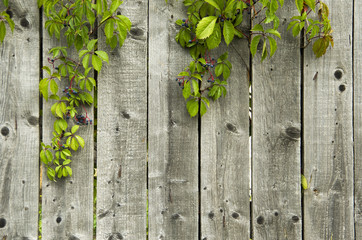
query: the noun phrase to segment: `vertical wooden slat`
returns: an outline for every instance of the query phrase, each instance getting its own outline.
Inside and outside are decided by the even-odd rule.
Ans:
[[[183,97],[182,91],[174,79],[192,60],[187,50],[183,49],[175,42],[176,28],[175,21],[186,16],[182,1],[171,0],[166,5],[164,0],[151,0],[149,10],[149,126],[149,230],[149,239],[190,240],[198,239],[198,216],[199,212],[198,185],[198,119],[189,117]]]
[[[132,28],[122,48],[116,48],[112,51],[105,43],[104,33],[99,31],[99,48],[110,53],[110,64],[105,64],[98,77],[98,103],[97,170],[97,239],[146,239],[146,215],[147,191],[146,187],[147,133],[147,23],[148,0],[140,1],[125,1],[117,11],[131,19],[132,23]]]
[[[261,49],[258,50],[257,56],[253,61],[252,96],[253,102],[252,131],[253,187],[252,191],[253,221],[253,239],[257,240],[264,239],[301,239],[301,208],[300,161],[301,113],[300,98],[301,94],[300,81],[301,77],[300,64],[300,39],[293,37],[291,31],[287,31],[289,20],[293,15],[298,15],[294,1],[285,1],[283,8],[277,11],[280,17],[280,25],[279,30],[282,36],[282,40],[278,40],[278,49],[276,53],[271,59],[260,62]]]
[[[94,148],[93,125],[82,125],[76,133],[85,139],[84,150],[80,146],[77,152],[72,151],[72,161],[71,166],[73,173],[72,177],[63,178],[54,182],[49,181],[46,174],[46,168],[43,172],[42,185],[42,239],[50,239],[59,240],[70,239],[74,240],[93,239],[93,196]],[[50,107],[55,103],[53,99],[47,102],[43,99],[43,140],[45,144],[50,144],[53,137],[52,133],[55,117],[51,114]],[[48,53],[51,48],[58,46],[68,46],[64,37],[59,42],[54,37],[50,37],[47,30],[43,29],[43,65],[49,67],[56,72],[48,62],[48,58],[52,58],[52,54]],[[63,96],[61,91],[70,84],[69,79],[65,78],[59,84],[59,88],[58,95]],[[73,48],[68,50],[68,57],[78,62],[78,52]],[[90,119],[94,119],[93,107],[84,106]],[[68,132],[76,122],[73,118],[68,121]],[[86,115],[83,107],[77,108],[78,114]],[[49,76],[44,71],[44,78]],[[74,82],[73,87],[79,88]],[[59,63],[56,61],[55,66]],[[45,16],[43,21],[45,22]]]
[[[247,39],[239,40],[235,40],[228,48],[222,47],[216,52],[211,51],[211,55],[216,58],[225,51],[228,50],[229,54],[229,60],[233,64],[232,73],[228,81],[228,92],[225,98],[221,98],[215,102],[211,101],[211,105],[209,111],[201,118],[201,216],[201,239],[215,240],[230,239],[249,239],[250,233],[250,174],[249,151],[249,52]],[[206,81],[202,83],[205,85]]]
[[[8,27],[4,43],[0,45],[0,164],[0,239],[37,239],[38,223],[39,162],[39,93],[38,89],[39,77],[39,11],[36,4],[29,4],[22,1],[10,1],[10,14],[16,25],[13,35]],[[0,9],[5,9],[1,0]]]
[[[353,51],[354,59],[354,75],[353,79],[354,95],[354,100],[353,98],[354,106],[354,163],[354,170],[355,204],[354,214],[355,220],[355,229],[356,239],[362,239],[362,148],[360,147],[362,143],[362,75],[362,53],[362,24],[361,26],[362,18],[362,1],[354,1],[354,53]]]
[[[335,45],[327,50],[326,55],[317,60],[313,54],[311,46],[305,50],[304,73],[304,127],[304,172],[307,179],[311,181],[311,186],[304,194],[304,239],[353,239],[354,235],[353,208],[353,153],[352,130],[352,34],[352,18],[353,14],[352,1],[334,0],[324,1],[329,7]],[[314,78],[317,72],[318,76]]]

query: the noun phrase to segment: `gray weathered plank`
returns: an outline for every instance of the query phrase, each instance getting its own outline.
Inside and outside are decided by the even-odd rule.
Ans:
[[[173,79],[188,65],[191,60],[188,51],[184,50],[175,42],[176,28],[175,20],[186,16],[182,1],[171,0],[167,5],[164,0],[154,0],[150,2],[149,13],[149,150],[149,239],[190,240],[198,239],[198,216],[199,212],[198,185],[198,122],[197,118],[190,118],[187,112],[181,89]]]
[[[311,177],[311,186],[304,194],[304,238],[309,239],[354,239],[353,204],[353,153],[352,130],[352,20],[353,13],[352,1],[334,0],[325,1],[329,7],[335,45],[327,50],[326,55],[319,59],[314,58],[311,46],[305,50],[304,73],[304,101],[303,105],[304,125],[304,172],[308,182]],[[318,73],[317,78],[313,77]],[[343,5],[343,11],[340,10]]]
[[[77,134],[84,138],[85,142],[84,150],[80,146],[77,152],[72,151],[72,161],[71,166],[73,173],[72,177],[63,178],[54,182],[49,181],[46,174],[46,169],[43,170],[42,187],[42,238],[55,240],[74,239],[93,239],[93,182],[94,162],[93,145],[94,147],[93,136],[94,129],[93,125],[84,125],[79,128]],[[51,113],[50,108],[54,102],[52,99],[47,102],[43,99],[43,140],[45,144],[50,144],[52,137],[53,126],[55,118]],[[52,59],[52,55],[47,52],[52,48],[58,46],[68,46],[64,38],[59,41],[54,38],[50,37],[45,29],[43,31],[43,65],[52,68],[48,61],[48,57]],[[68,57],[78,62],[78,52],[73,48],[68,50]],[[63,96],[61,91],[67,86],[69,86],[69,80],[65,78],[59,84],[59,88],[58,95]],[[84,106],[90,119],[94,119],[93,107]],[[73,119],[68,120],[68,131],[77,122]],[[77,108],[78,114],[85,114],[84,108]],[[78,87],[74,82],[73,87]],[[55,66],[61,63],[55,62]],[[46,71],[43,77],[47,77]]]
[[[362,21],[362,1],[355,1],[354,4],[354,53],[353,51],[354,59],[354,75],[353,79],[354,95],[354,100],[353,98],[354,106],[354,147],[354,171],[355,179],[354,177],[355,197],[354,209],[355,225],[355,239],[362,239],[362,148],[360,147],[362,143],[362,75],[362,54],[361,56],[362,48],[362,24],[360,24]]]
[[[10,1],[10,14],[16,25],[13,35],[8,27],[4,43],[0,47],[0,127],[1,131],[0,140],[0,239],[37,239],[38,223],[39,164],[39,93],[38,89],[39,77],[39,11],[36,4],[28,4],[23,1]],[[0,7],[1,11],[5,9],[1,0]]]
[[[285,1],[283,8],[277,11],[281,19],[279,29],[283,39],[278,41],[279,48],[273,58],[260,63],[260,49],[253,61],[252,92],[253,105],[252,128],[252,164],[253,177],[252,189],[253,223],[253,239],[301,239],[301,219],[302,215],[301,208],[300,164],[301,110],[300,101],[301,93],[300,82],[301,78],[300,65],[300,38],[293,38],[291,32],[287,30],[290,17],[297,14],[294,1]]]
[[[229,54],[229,60],[233,64],[232,73],[228,81],[228,92],[225,98],[222,98],[215,102],[211,101],[211,105],[209,111],[201,118],[201,216],[201,239],[207,238],[209,240],[236,239],[249,239],[250,233],[250,174],[249,151],[249,52],[247,39],[238,40],[234,39],[233,43],[228,48],[222,47],[216,52],[210,54],[216,58],[225,51],[228,50]]]
[[[146,170],[147,158],[147,31],[147,22],[148,0],[140,1],[125,1],[118,11],[130,18],[133,26],[122,48],[117,47],[112,51],[104,44],[105,40],[103,33],[99,32],[100,43],[99,48],[110,53],[110,64],[105,64],[98,78],[98,99],[97,173],[97,239],[146,239],[147,174]]]

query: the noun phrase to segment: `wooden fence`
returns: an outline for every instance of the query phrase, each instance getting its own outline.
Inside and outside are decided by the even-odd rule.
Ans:
[[[177,45],[174,39],[176,32],[175,20],[186,15],[181,1],[172,0],[166,5],[164,0],[126,0],[120,11],[131,19],[133,26],[123,48],[111,51],[110,62],[98,76],[97,151],[94,151],[94,127],[81,127],[87,145],[72,159],[73,176],[53,183],[44,176],[40,182],[39,146],[41,139],[49,143],[54,118],[49,114],[50,103],[40,101],[38,87],[42,64],[47,65],[48,49],[59,44],[42,31],[41,13],[33,1],[12,0],[10,4],[16,28],[13,35],[8,35],[0,50],[0,239],[38,240],[39,222],[42,228],[42,240],[86,240],[97,239],[204,240],[293,239],[318,240],[362,239],[362,23],[362,0],[324,0],[330,7],[335,45],[323,58],[315,59],[311,47],[300,50],[300,39],[291,37],[291,32],[286,30],[290,17],[295,15],[294,1],[285,1],[285,7],[280,11],[282,40],[278,41],[279,49],[273,58],[260,63],[260,57],[251,60],[246,40],[237,41],[228,48],[233,68],[226,98],[211,104],[211,109],[202,119],[189,117],[178,85],[173,80],[190,60],[188,53]],[[249,81],[252,82],[252,140],[249,144]],[[309,182],[309,190],[301,190],[301,172]],[[97,179],[93,178],[95,156],[97,161]],[[94,189],[96,189],[96,209],[94,210]],[[96,230],[94,235],[94,214],[96,214]],[[89,109],[89,114],[94,116],[93,109]],[[99,47],[110,51],[105,45]]]

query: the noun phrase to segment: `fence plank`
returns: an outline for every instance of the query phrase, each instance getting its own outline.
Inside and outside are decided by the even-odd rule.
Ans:
[[[99,76],[98,101],[98,107],[97,168],[98,172],[97,181],[97,239],[146,239],[146,215],[147,191],[146,187],[147,133],[147,23],[148,0],[140,1],[126,1],[118,11],[132,20],[132,28],[129,35],[122,48],[117,48],[112,51],[105,44],[104,34],[100,33],[100,48],[110,52],[110,64],[105,64]]]
[[[38,229],[38,204],[39,182],[39,95],[38,87],[39,79],[39,11],[36,5],[14,0],[10,2],[10,8],[8,12],[16,24],[13,35],[8,27],[4,43],[0,45],[0,127],[1,131],[0,140],[0,239],[37,239]],[[5,9],[1,0],[0,9]]]
[[[300,176],[300,146],[301,128],[300,123],[301,117],[300,96],[301,92],[300,85],[301,74],[300,69],[300,42],[298,38],[293,38],[292,33],[287,28],[290,17],[297,14],[296,8],[293,1],[286,1],[283,8],[279,10],[280,20],[280,32],[284,39],[278,41],[279,48],[271,60],[266,60],[260,64],[261,49],[259,48],[257,55],[253,62],[252,95],[253,93],[252,140],[253,174],[252,195],[253,217],[253,239],[301,239],[301,199]]]
[[[176,29],[175,21],[186,16],[182,1],[171,0],[167,5],[164,0],[154,0],[150,2],[149,23],[149,133],[149,239],[191,240],[198,239],[198,173],[199,169],[198,158],[198,122],[197,118],[190,119],[186,109],[181,90],[173,79],[188,65],[191,60],[188,52],[180,47],[175,41]]]
[[[306,239],[353,239],[354,234],[353,205],[353,162],[352,121],[352,20],[353,13],[352,1],[334,0],[323,1],[329,6],[335,44],[333,49],[328,49],[326,56],[316,60],[310,47],[305,50],[304,73],[304,144],[304,172],[308,180],[311,179],[311,186],[304,194],[304,235]],[[343,5],[343,11],[340,10]],[[318,76],[314,78],[317,72]]]
[[[354,172],[355,176],[354,180],[355,194],[355,207],[354,211],[355,221],[355,239],[362,239],[362,148],[360,147],[362,143],[362,91],[361,93],[362,85],[362,68],[359,66],[362,66],[362,54],[361,56],[362,48],[362,25],[360,24],[362,21],[362,1],[355,1],[354,6],[354,54],[353,52],[354,58],[354,75],[353,79],[354,97],[353,101],[354,105],[354,149]]]
[[[225,98],[220,99],[216,102],[211,102],[210,110],[202,117],[201,128],[201,230],[202,234],[201,239],[215,240],[228,239],[249,239],[250,235],[250,174],[249,151],[249,52],[247,39],[239,40],[235,39],[228,49],[229,55],[229,59],[233,65],[232,73],[228,81],[228,92]],[[210,53],[216,58],[226,50],[226,46],[215,52]]]
[[[72,152],[72,161],[71,166],[73,173],[72,177],[63,178],[54,183],[48,180],[45,168],[42,180],[42,239],[60,240],[69,239],[75,240],[80,239],[93,239],[93,183],[94,161],[94,138],[93,136],[94,128],[92,124],[87,126],[80,126],[77,134],[83,137],[85,141],[84,149],[79,148],[77,152]],[[52,134],[55,117],[51,114],[50,107],[55,103],[52,99],[47,102],[43,100],[43,140],[45,144],[51,144]],[[54,71],[51,64],[48,63],[48,58],[52,58],[52,54],[47,53],[52,48],[58,46],[67,46],[65,38],[58,42],[55,37],[51,38],[45,29],[43,32],[43,65],[49,67]],[[73,48],[68,51],[68,57],[76,61],[78,58],[78,52]],[[69,82],[67,78],[66,81],[59,82],[59,89],[58,94],[61,95],[61,91],[67,86],[69,86]],[[94,119],[93,107],[84,106],[90,119]],[[73,119],[68,120],[68,131],[77,122]],[[87,115],[82,107],[77,108],[78,114]],[[43,77],[49,77],[45,72]],[[59,62],[55,61],[55,67]],[[73,87],[79,87],[73,84]]]

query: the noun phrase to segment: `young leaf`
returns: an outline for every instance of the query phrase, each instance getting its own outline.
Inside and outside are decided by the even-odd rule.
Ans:
[[[196,29],[196,35],[198,39],[204,39],[210,36],[213,32],[217,18],[216,16],[209,16],[201,19],[201,20],[198,24],[198,25]]]
[[[308,189],[308,183],[306,178],[302,173],[301,178],[301,184],[303,189],[306,190]]]

